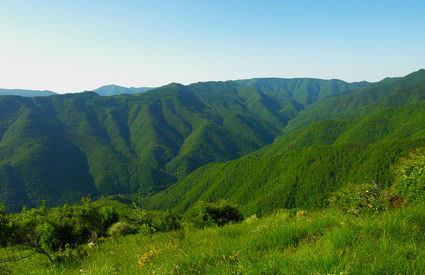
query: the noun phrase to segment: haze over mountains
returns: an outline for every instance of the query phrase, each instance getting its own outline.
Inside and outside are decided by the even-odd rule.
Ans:
[[[0,96],[0,200],[8,211],[18,211],[24,206],[35,207],[44,199],[50,206],[75,201],[89,194],[93,197],[116,194],[145,196],[150,208],[175,208],[182,212],[199,199],[208,200],[227,198],[244,205],[243,211],[247,213],[266,211],[279,207],[321,207],[325,205],[328,193],[349,182],[358,182],[371,179],[385,185],[391,185],[390,168],[400,157],[416,147],[424,145],[425,125],[422,118],[425,113],[425,70],[420,70],[404,77],[386,79],[376,83],[361,82],[349,83],[339,80],[262,78],[236,81],[195,83],[187,86],[174,83],[154,89],[105,86],[95,90],[100,94],[117,96],[105,97],[92,92],[38,97]]]
[[[110,96],[122,94],[135,94],[147,91],[154,88],[143,87],[137,88],[131,87],[129,88],[116,85],[104,85],[92,91],[96,93],[103,96]],[[52,91],[31,90],[17,89],[0,89],[0,95],[13,95],[29,97],[43,96],[47,96],[56,94],[58,94]]]

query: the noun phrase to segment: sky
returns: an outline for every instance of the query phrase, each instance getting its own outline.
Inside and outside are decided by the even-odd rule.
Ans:
[[[247,0],[153,0],[149,1],[111,0],[75,0],[69,1],[55,0],[0,0],[0,88],[13,88],[43,90],[52,90],[60,93],[92,90],[103,85],[114,84],[129,87],[155,87],[174,82],[185,84],[202,81],[240,79],[259,77],[309,77],[329,79],[335,78],[347,81],[378,81],[386,77],[402,76],[425,67],[425,1],[403,0],[320,0],[305,1],[301,0],[259,1]]]

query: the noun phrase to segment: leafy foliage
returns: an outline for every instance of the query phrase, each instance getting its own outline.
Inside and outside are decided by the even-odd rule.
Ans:
[[[117,222],[110,226],[107,232],[108,235],[114,237],[112,238],[117,238],[121,236],[124,236],[129,234],[133,234],[138,232],[138,229],[133,225],[127,222],[123,222],[119,221],[121,222]]]
[[[21,213],[11,215],[10,220],[12,231],[7,240],[10,245],[17,245],[21,244],[33,247],[40,247],[47,251],[54,252],[64,251],[68,248],[74,248],[78,245],[85,243],[89,240],[106,234],[106,230],[114,223],[118,220],[118,216],[113,209],[95,207],[88,199],[83,199],[81,204],[72,206],[66,205],[47,210],[45,205],[29,210],[24,209]]]
[[[219,200],[218,202],[212,203],[205,202],[201,201],[196,204],[188,211],[187,216],[189,222],[193,223],[196,227],[200,228],[213,225],[222,226],[231,222],[239,222],[243,220],[243,216],[240,212],[239,207],[224,200]]]
[[[395,177],[394,185],[393,186],[397,193],[398,193],[403,197],[412,202],[417,201],[425,201],[425,148],[418,148],[409,153],[409,155],[401,159],[394,169]]]
[[[376,212],[386,210],[393,207],[399,207],[402,205],[403,201],[402,197],[398,196],[390,190],[381,190],[377,184],[372,184],[364,183],[362,184],[348,184],[340,189],[331,194],[329,198],[330,206],[338,208],[345,213],[349,213],[358,214],[362,212]]]

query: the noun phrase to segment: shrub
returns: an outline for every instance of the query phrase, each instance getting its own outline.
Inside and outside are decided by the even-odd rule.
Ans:
[[[8,215],[4,212],[4,208],[3,205],[0,205],[0,247],[5,246],[6,246],[8,241],[7,240],[10,234],[9,220]]]
[[[131,220],[137,224],[141,226],[144,225],[148,225],[146,226],[152,227],[152,215],[147,211],[146,210],[139,207],[134,204],[135,210],[134,210],[132,215],[131,216]]]
[[[81,205],[65,205],[61,207],[57,207],[47,210],[44,204],[38,208],[28,210],[24,209],[21,213],[12,215],[10,224],[13,226],[13,230],[9,237],[11,243],[29,245],[33,247],[40,247],[50,252],[54,252],[65,251],[66,246],[72,249],[81,244],[85,243],[91,238],[96,238],[105,234],[109,226],[118,220],[118,216],[113,209],[96,207],[91,203],[89,199],[83,199]]]
[[[400,206],[403,202],[402,198],[390,190],[382,190],[375,184],[363,183],[365,184],[348,184],[332,194],[329,199],[330,206],[339,208],[343,213],[352,213],[357,214],[361,212],[373,212],[385,210],[389,208]]]
[[[419,148],[410,153],[407,157],[400,159],[397,165],[393,169],[395,176],[393,187],[396,192],[408,201],[425,201],[425,148]]]
[[[188,211],[187,217],[189,222],[193,223],[196,227],[202,227],[214,225],[221,226],[231,222],[239,222],[243,220],[243,217],[239,209],[239,207],[224,200],[220,200],[214,203],[204,202],[198,202],[193,208]]]
[[[165,232],[175,230],[181,228],[181,216],[174,212],[175,211],[169,211],[169,210],[162,214],[163,215],[158,215],[156,220],[154,220],[153,225],[155,229],[155,231]]]
[[[115,238],[126,235],[130,234],[134,234],[138,232],[138,231],[137,227],[127,222],[117,222],[112,225],[111,225],[107,231],[107,234]]]

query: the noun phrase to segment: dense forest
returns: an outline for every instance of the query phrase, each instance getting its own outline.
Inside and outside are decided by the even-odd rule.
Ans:
[[[189,85],[172,84],[135,95],[121,95],[109,97],[100,96],[92,92],[27,98],[15,96],[0,96],[0,202],[4,204],[7,211],[19,211],[23,206],[32,207],[39,205],[45,199],[48,206],[60,205],[67,202],[74,202],[87,195],[96,198],[102,195],[127,194],[137,197],[146,197],[165,189],[201,166],[211,162],[231,160],[245,155],[273,142],[290,120],[313,102],[334,94],[349,93],[369,83],[348,83],[336,80],[298,79],[254,79],[247,81],[209,82]]]

